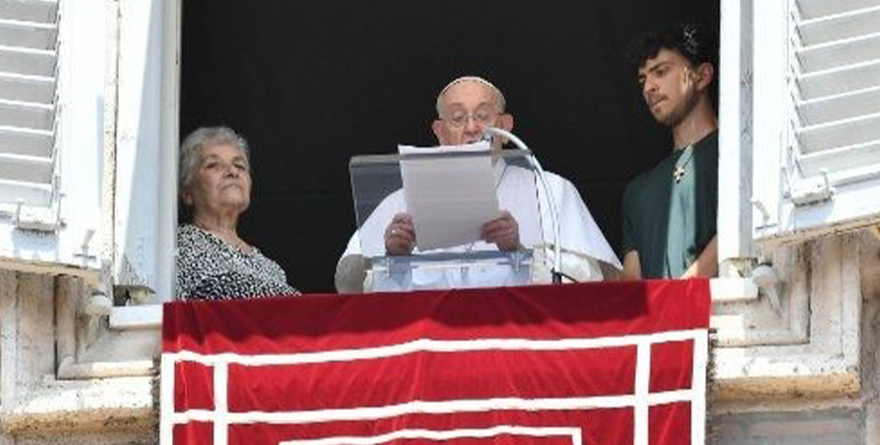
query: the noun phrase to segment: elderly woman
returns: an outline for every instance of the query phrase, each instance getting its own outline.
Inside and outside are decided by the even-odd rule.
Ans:
[[[179,226],[176,289],[176,299],[225,299],[248,298],[286,294],[298,294],[297,290],[288,285],[285,274],[279,265],[266,257],[240,237],[237,231],[238,217],[249,207],[251,182],[248,145],[244,138],[231,129],[224,127],[198,128],[185,139],[180,149],[179,166],[179,192],[184,210],[191,215],[191,222]]]

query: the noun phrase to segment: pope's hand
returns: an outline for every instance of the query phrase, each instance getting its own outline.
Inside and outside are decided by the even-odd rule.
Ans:
[[[411,253],[415,245],[416,240],[414,228],[411,215],[407,213],[398,213],[393,218],[391,222],[386,228],[384,236],[385,246],[387,255],[407,255]]]
[[[507,211],[503,211],[501,216],[484,224],[482,228],[482,238],[487,242],[496,244],[499,250],[506,251],[518,250],[520,244],[518,224],[514,217]]]

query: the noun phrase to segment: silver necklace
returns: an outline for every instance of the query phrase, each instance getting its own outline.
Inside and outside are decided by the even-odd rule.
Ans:
[[[676,164],[675,168],[673,172],[673,177],[676,183],[680,182],[687,172],[687,168],[689,165],[693,157],[693,143],[684,148],[684,153],[680,156]]]

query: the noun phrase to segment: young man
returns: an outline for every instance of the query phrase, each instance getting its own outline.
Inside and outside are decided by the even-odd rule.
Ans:
[[[439,94],[436,105],[438,117],[432,124],[432,129],[440,145],[451,147],[480,141],[487,127],[495,127],[511,131],[515,119],[506,110],[506,101],[500,90],[487,80],[472,75],[453,80]],[[556,202],[561,228],[563,271],[579,280],[594,280],[602,278],[602,270],[619,270],[621,266],[573,184],[559,176],[548,172],[547,177]],[[496,165],[498,197],[503,210],[499,217],[482,225],[482,240],[464,249],[470,251],[496,249],[504,251],[516,250],[524,245],[532,246],[553,241],[545,235],[551,229],[541,225],[533,211],[544,198],[541,191],[535,196],[534,177],[519,168],[506,168],[502,162]],[[368,257],[411,254],[416,244],[416,235],[411,217],[407,212],[401,193],[395,193],[386,198],[352,237],[345,252],[337,265],[336,286],[339,292],[357,292],[362,290],[364,278],[363,263],[364,250]],[[484,285],[501,286],[506,282],[486,280]],[[494,141],[493,149],[500,150],[502,141]],[[539,207],[546,209],[546,202]]]
[[[671,129],[673,142],[671,153],[651,170],[641,174],[628,184],[623,199],[623,262],[625,279],[710,277],[717,275],[717,242],[716,238],[718,153],[717,120],[710,96],[710,91],[716,76],[717,43],[705,30],[692,25],[683,25],[644,36],[632,44],[631,59],[638,68],[638,77],[645,103],[656,121]]]

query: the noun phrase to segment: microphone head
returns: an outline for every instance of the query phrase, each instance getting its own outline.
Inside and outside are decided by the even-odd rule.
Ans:
[[[495,127],[487,127],[483,132],[481,139],[481,141],[486,141],[492,143],[494,143],[498,137],[504,137],[503,131]],[[502,138],[501,141],[505,141]]]
[[[499,147],[505,144],[509,141],[513,142],[516,147],[528,151],[528,146],[512,133],[503,129],[495,127],[487,127],[483,133],[482,140],[487,140],[493,142],[493,143],[497,141],[500,144]]]

